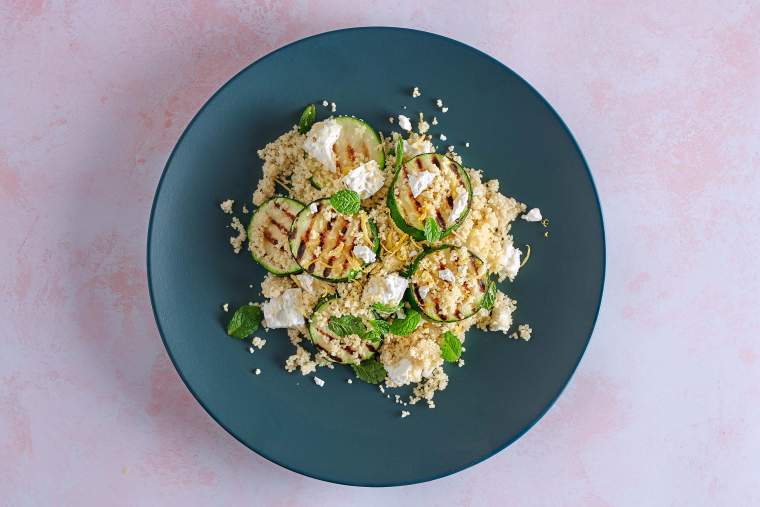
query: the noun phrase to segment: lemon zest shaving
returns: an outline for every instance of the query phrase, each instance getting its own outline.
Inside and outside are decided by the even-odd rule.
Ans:
[[[531,252],[531,248],[530,244],[526,244],[527,249],[525,258],[523,260],[520,265],[520,269],[521,268],[527,263],[529,258],[530,258]]]

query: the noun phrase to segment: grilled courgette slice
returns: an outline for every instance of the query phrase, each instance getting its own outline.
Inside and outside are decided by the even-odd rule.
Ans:
[[[301,268],[292,257],[289,246],[288,237],[294,218],[305,207],[301,202],[285,197],[277,196],[265,201],[253,214],[247,230],[250,246],[250,250],[254,260],[271,273],[278,275],[287,275],[300,272]]]
[[[419,155],[404,163],[395,174],[387,196],[387,203],[393,220],[400,229],[419,241],[425,240],[424,223],[427,218],[433,218],[437,223],[444,237],[461,225],[469,212],[472,201],[472,189],[469,177],[463,167],[455,161],[443,155],[432,153]],[[410,179],[426,171],[434,175],[432,183],[415,197]]]
[[[481,308],[488,284],[488,274],[487,267],[482,260],[465,248],[448,245],[442,245],[424,251],[418,255],[412,263],[407,273],[410,278],[410,285],[407,292],[407,298],[411,304],[430,320],[441,322],[455,322],[463,320],[473,315]]]
[[[304,270],[316,278],[332,282],[347,282],[355,279],[369,263],[365,262],[353,252],[355,247],[367,247],[377,256],[380,246],[379,236],[375,225],[363,209],[354,215],[344,215],[337,211],[331,204],[329,199],[324,198],[313,202],[300,211],[294,220],[289,233],[291,254],[296,263]]]

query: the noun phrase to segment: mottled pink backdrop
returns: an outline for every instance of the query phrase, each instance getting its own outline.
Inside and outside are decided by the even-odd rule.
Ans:
[[[8,0],[0,2],[0,456],[0,504],[136,505],[145,504],[350,505],[736,505],[760,505],[760,276],[760,5],[755,1],[595,1],[481,2],[465,8],[463,2],[278,1],[256,2],[171,1],[139,2]],[[423,485],[379,490],[343,487],[301,477],[252,454],[215,424],[189,395],[165,354],[149,307],[144,256],[148,215],[154,190],[172,146],[194,113],[220,85],[248,63],[290,41],[326,30],[357,25],[398,25],[433,31],[459,39],[494,55],[528,80],[556,107],[575,135],[593,171],[603,203],[608,242],[608,276],[602,312],[588,352],[566,393],[531,432],[498,456],[454,476]]]

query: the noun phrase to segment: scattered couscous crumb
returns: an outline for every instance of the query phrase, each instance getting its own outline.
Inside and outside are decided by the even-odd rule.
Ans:
[[[384,394],[385,392],[385,390],[382,384],[379,384],[378,387],[380,391],[380,392]]]
[[[226,303],[222,305],[222,307],[224,312],[228,312],[229,310],[229,303]]]
[[[261,349],[265,346],[267,342],[266,339],[263,339],[257,336],[254,336],[252,340],[252,346],[255,347],[260,350]]]
[[[253,354],[255,352],[255,348],[253,346],[249,346],[249,350],[248,348],[250,354]]]
[[[420,111],[417,127],[419,134],[425,134],[429,131],[430,125],[424,119],[424,114]]]
[[[325,383],[325,381],[320,378],[315,376],[314,378],[313,376],[314,383],[320,387],[324,387]]]
[[[549,237],[549,231],[545,231],[544,233],[544,237],[547,238]]]
[[[434,116],[431,122],[431,125],[438,125],[438,122],[437,117]]]
[[[469,148],[470,146],[470,142],[468,141],[466,142],[465,143],[465,147]]]
[[[434,409],[436,407],[435,403],[432,399],[428,399],[427,402],[428,408]]]
[[[323,100],[322,102],[322,106],[324,107],[328,107],[329,106],[329,102],[327,100]]]
[[[261,373],[261,369],[260,368],[256,368],[255,370],[255,374],[258,375],[262,374]]]
[[[445,134],[441,133],[439,136],[439,138],[441,141],[445,141],[447,140],[447,136]]]
[[[331,112],[336,112],[337,107],[335,102],[331,102],[330,104],[330,108]]]
[[[525,341],[530,341],[532,334],[532,328],[527,324],[519,324],[517,333],[519,338]]]
[[[347,379],[347,383],[350,384],[354,383],[353,382],[352,379],[348,378],[350,379]]]
[[[461,367],[465,366],[465,360],[461,358],[460,358],[457,363],[457,366],[461,368]]]
[[[410,414],[410,412],[406,410],[402,410],[401,414],[401,418],[405,418],[409,416]]]
[[[447,151],[451,153],[453,153],[455,149],[456,148],[452,145],[450,145],[447,147]]]
[[[235,254],[239,254],[245,241],[247,236],[245,227],[243,225],[237,217],[233,217],[230,226],[239,233],[238,235],[229,238],[229,242],[233,248]]]
[[[396,119],[392,116],[388,118],[389,123],[393,124],[395,120]]]
[[[443,107],[443,103],[442,99],[438,98],[435,102],[436,106],[440,108]]]
[[[228,199],[221,202],[220,205],[221,210],[226,214],[232,214],[233,212],[234,199]]]
[[[242,213],[244,214],[248,214],[249,212],[249,211],[246,205],[243,205],[242,208]]]
[[[441,110],[443,113],[447,113],[449,109],[448,107],[442,107]]]
[[[421,94],[421,93],[420,89],[416,86],[415,86],[412,91],[411,94],[413,98],[416,98],[420,96]]]

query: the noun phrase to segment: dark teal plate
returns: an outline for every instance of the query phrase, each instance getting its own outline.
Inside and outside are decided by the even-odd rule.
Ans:
[[[196,115],[175,147],[158,186],[151,217],[148,242],[148,277],[155,317],[170,356],[190,391],[217,422],[249,448],[284,467],[319,479],[352,485],[383,486],[423,482],[453,473],[489,457],[517,439],[544,414],[561,393],[581,359],[593,329],[601,299],[605,265],[604,232],[599,202],[589,170],[575,141],[555,111],[529,84],[496,60],[459,42],[424,32],[393,28],[361,28],[330,32],[293,43],[250,65],[224,85]],[[353,376],[346,367],[318,371],[327,384],[321,389],[308,377],[286,373],[282,365],[292,348],[283,330],[268,332],[266,348],[251,355],[245,343],[225,336],[222,302],[235,306],[260,299],[258,286],[265,272],[244,253],[234,256],[228,243],[228,218],[217,206],[224,197],[247,203],[262,170],[255,151],[294,125],[305,103],[335,100],[339,113],[361,116],[382,131],[389,132],[388,116],[404,112],[414,118],[420,110],[441,120],[433,132],[449,137],[440,146],[455,145],[469,166],[483,169],[487,178],[499,178],[503,192],[542,210],[551,221],[546,239],[544,226],[519,220],[513,229],[519,245],[532,244],[532,256],[514,283],[504,288],[520,303],[514,321],[530,323],[535,333],[530,342],[512,340],[499,333],[471,331],[466,338],[465,368],[449,367],[450,387],[436,396],[437,408],[411,407],[412,416],[400,419],[400,407],[379,394],[376,387],[346,379]],[[433,101],[439,97],[451,108],[446,114],[436,111]],[[424,94],[415,100],[409,95],[412,86],[419,86]],[[329,114],[319,105],[320,118]]]

